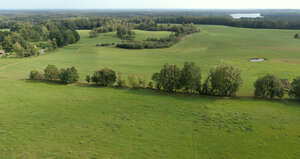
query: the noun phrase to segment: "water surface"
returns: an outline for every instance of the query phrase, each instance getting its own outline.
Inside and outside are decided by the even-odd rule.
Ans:
[[[260,15],[262,14],[258,13],[249,13],[247,14],[231,14],[231,15],[234,19],[247,18],[259,18],[264,17]]]

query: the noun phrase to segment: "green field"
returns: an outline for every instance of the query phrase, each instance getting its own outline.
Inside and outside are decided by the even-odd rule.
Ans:
[[[258,77],[268,73],[272,73],[282,78],[292,79],[300,74],[300,40],[293,39],[294,30],[263,30],[247,29],[218,26],[199,26],[202,32],[185,37],[180,43],[171,48],[165,49],[141,50],[129,50],[110,47],[96,47],[96,43],[109,43],[121,41],[112,33],[102,34],[95,39],[88,38],[88,31],[80,31],[81,42],[38,57],[20,59],[14,58],[0,59],[0,159],[6,159],[136,159],[147,158],[194,159],[296,159],[300,158],[300,103],[288,100],[263,100],[251,98],[253,94],[253,83]],[[83,84],[85,75],[90,74],[96,70],[108,67],[125,74],[137,74],[148,79],[166,63],[175,64],[182,66],[185,61],[192,61],[202,68],[202,74],[206,76],[208,70],[218,64],[224,63],[229,64],[241,69],[244,82],[237,98],[232,99],[179,95],[171,95],[143,90],[138,90],[92,87]],[[63,85],[48,83],[26,81],[29,71],[34,69],[42,70],[49,64],[54,64],[60,67],[76,66],[81,76],[81,84]],[[148,37],[162,37],[169,36],[170,32],[158,32],[136,31],[138,40],[142,40]],[[251,57],[264,57],[268,61],[261,63],[249,63]]]

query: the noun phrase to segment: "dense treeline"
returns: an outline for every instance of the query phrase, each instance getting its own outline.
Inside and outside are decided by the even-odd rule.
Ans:
[[[60,23],[48,22],[44,24],[35,25],[28,23],[17,23],[9,27],[10,31],[0,31],[0,48],[4,50],[7,53],[15,52],[18,57],[23,57],[34,56],[39,54],[38,48],[46,50],[53,50],[58,47],[62,47],[71,44],[75,43],[80,40],[80,36],[74,28],[70,27],[66,24]]]
[[[138,24],[142,23],[148,20],[152,20],[158,23],[165,23],[188,24],[192,23],[197,24],[224,25],[239,27],[260,28],[270,28],[274,29],[278,28],[283,29],[300,29],[300,10],[268,10],[264,9],[256,10],[196,10],[198,9],[190,10],[117,10],[113,11],[107,10],[48,10],[42,11],[32,10],[20,11],[16,10],[10,11],[8,10],[4,11],[0,11],[1,15],[3,15],[0,19],[0,28],[9,28],[14,24],[18,22],[29,22],[35,24],[41,24],[50,21],[62,22],[76,29],[91,29],[100,27],[112,21],[120,21]],[[264,18],[249,19],[245,18],[239,19],[234,19],[229,15],[235,13],[260,13]]]
[[[220,16],[222,15],[214,16],[186,16],[178,15],[176,16],[152,16],[122,17],[123,18],[117,17],[102,17],[94,18],[88,17],[76,18],[68,20],[64,20],[65,23],[68,23],[73,26],[77,29],[91,29],[103,26],[111,21],[118,21],[124,23],[128,23],[139,24],[144,23],[148,21],[152,21],[156,23],[167,24],[191,24],[191,23],[195,24],[216,25],[223,25],[236,27],[253,28],[279,29],[300,29],[300,19],[299,21],[300,15],[296,18],[292,19],[287,17],[286,18],[280,17],[282,18],[266,18],[268,17],[260,18],[247,18],[235,19],[229,16]]]
[[[147,85],[146,80],[137,75],[129,75],[127,79],[124,79],[122,73],[116,73],[113,69],[106,68],[96,71],[91,75],[87,75],[85,79],[89,84],[93,83],[99,86],[109,87],[130,88],[140,88],[164,91],[171,93],[176,92],[214,96],[229,97],[234,97],[238,91],[242,84],[241,71],[229,65],[222,64],[211,69],[206,79],[202,82],[202,78],[201,69],[194,62],[185,62],[183,68],[181,68],[176,65],[164,64],[160,71],[153,74],[151,79]],[[300,76],[294,79],[292,83],[290,84],[281,80],[274,75],[268,74],[257,79],[254,84],[255,91],[254,92],[255,97],[264,98],[270,98],[272,99],[276,97],[283,98],[286,92],[287,92],[290,97],[300,100]],[[29,77],[30,80],[42,80],[60,82],[67,84],[74,83],[80,79],[76,68],[73,67],[59,70],[55,65],[48,65],[45,69],[43,74],[34,70],[30,72]]]
[[[187,16],[177,17],[173,17],[169,16],[171,17],[154,17],[153,20],[158,23],[163,23],[168,24],[166,23],[183,24],[187,24],[191,23],[198,24],[217,25],[221,25],[237,27],[251,28],[255,28],[276,29],[300,29],[300,20],[296,21],[295,20],[291,21],[286,21],[279,19],[275,19],[255,18],[248,18],[234,19],[230,17],[222,17],[224,16],[219,17],[215,16],[201,17]]]

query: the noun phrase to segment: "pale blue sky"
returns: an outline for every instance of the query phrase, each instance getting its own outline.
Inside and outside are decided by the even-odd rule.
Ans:
[[[127,8],[201,8],[223,8],[225,9],[246,8],[250,9],[255,8],[271,9],[269,8],[296,9],[300,9],[300,0],[283,0],[285,1],[277,0],[1,0],[0,8],[3,9],[96,9]]]

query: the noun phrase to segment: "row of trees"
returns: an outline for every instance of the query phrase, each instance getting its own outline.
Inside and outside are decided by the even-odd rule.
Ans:
[[[78,81],[79,79],[79,77],[77,69],[74,67],[64,69],[60,69],[60,70],[54,65],[49,65],[44,69],[44,73],[34,70],[30,72],[29,79],[32,80],[43,80],[50,81],[61,82],[67,84],[74,83]]]
[[[268,74],[258,79],[257,80],[254,84],[255,90],[255,96],[259,97],[268,98],[273,98],[277,97],[282,98],[287,91],[288,93],[288,95],[293,98],[296,98],[300,100],[300,77],[295,78],[288,89],[284,86],[284,84],[279,78],[274,75],[272,75]]]
[[[209,74],[202,85],[202,77],[200,68],[194,62],[185,62],[182,69],[175,65],[165,64],[160,71],[153,74],[150,82],[146,85],[146,80],[138,76],[129,75],[127,79],[129,83],[124,79],[121,73],[117,74],[114,70],[107,68],[96,71],[91,75],[86,76],[86,81],[89,83],[94,83],[97,85],[106,87],[110,86],[123,87],[155,89],[168,92],[186,92],[196,94],[215,96],[223,96],[231,97],[235,96],[242,84],[241,71],[229,65],[220,65],[209,70]],[[300,99],[300,77],[295,78],[287,91],[284,86],[283,82],[277,77],[273,75],[268,74],[257,79],[254,84],[255,91],[254,93],[255,97],[268,98],[274,99],[275,97],[282,98],[286,91],[291,98]],[[45,69],[43,74],[37,71],[31,71],[29,77],[32,80],[36,80],[59,81],[67,84],[77,82],[79,78],[77,70],[73,67],[59,70],[55,65],[48,65]]]
[[[238,69],[233,68],[232,66],[224,65],[217,66],[217,67],[210,70],[209,75],[202,86],[201,81],[201,75],[200,68],[192,62],[185,62],[183,68],[181,69],[175,65],[165,64],[162,69],[158,72],[153,74],[152,79],[155,83],[156,89],[163,90],[170,92],[183,91],[181,90],[187,91],[191,93],[197,93],[205,95],[220,96],[235,96],[241,84],[242,84],[241,73]]]

